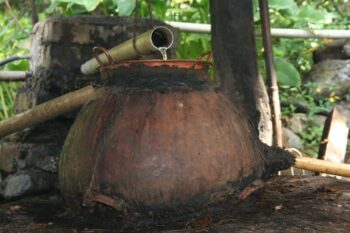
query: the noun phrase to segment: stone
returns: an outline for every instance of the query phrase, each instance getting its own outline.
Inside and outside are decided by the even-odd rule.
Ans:
[[[23,151],[15,145],[14,144],[10,145],[3,143],[1,143],[0,146],[0,171],[7,173],[11,173],[17,170],[18,159],[21,158]]]
[[[5,199],[10,200],[17,198],[22,196],[45,191],[49,189],[55,180],[54,175],[37,170],[23,170],[16,173],[17,174],[10,175],[2,182],[1,186],[3,187],[1,194]]]
[[[307,127],[311,127],[309,126],[323,128],[326,117],[321,115],[316,115],[311,118],[308,117],[307,114],[301,113],[297,113],[287,120],[286,127],[298,135],[300,135],[306,132]]]
[[[317,49],[313,52],[313,59],[315,64],[325,60],[334,59],[342,59],[342,60],[346,59],[350,59],[350,40],[348,39],[338,39],[340,40],[335,40],[329,43],[324,44],[324,45]]]
[[[308,73],[304,79],[304,83],[310,81],[315,83],[316,87],[320,89],[320,94],[325,97],[329,97],[329,96],[333,95],[337,96],[341,98],[347,94],[350,87],[350,60],[324,60],[319,63],[314,65],[310,72]]]
[[[283,146],[286,147],[291,148],[295,148],[299,150],[303,148],[303,142],[299,136],[294,133],[294,132],[287,128],[283,127]]]
[[[52,150],[44,148],[35,148],[35,149],[28,151],[28,154],[26,158],[26,163],[27,167],[34,167],[50,173],[57,173],[58,171],[59,152],[60,151],[56,148]]]
[[[58,163],[61,147],[53,143],[49,144],[35,143],[24,143],[6,142],[2,142],[0,149],[0,171],[1,171],[7,174],[12,174],[18,170],[26,168],[36,168],[48,172],[53,173],[57,173],[58,167]]]
[[[287,120],[287,125],[286,123],[287,128],[291,130],[293,132],[297,134],[300,134],[304,132],[304,125],[305,125],[307,121],[307,117],[306,114],[301,113],[297,113],[292,116],[292,117]]]

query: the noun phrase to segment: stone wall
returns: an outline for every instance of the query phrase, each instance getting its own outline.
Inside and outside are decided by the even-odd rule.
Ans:
[[[164,23],[145,19],[136,21],[133,17],[103,17],[80,16],[76,17],[65,17],[49,19],[36,25],[33,32],[31,55],[31,69],[34,75],[24,83],[17,93],[15,104],[15,113],[21,112],[54,98],[92,83],[99,83],[99,74],[84,77],[80,72],[80,65],[92,57],[92,48],[97,45],[110,48],[126,40],[130,39],[133,35],[141,33],[158,25],[164,25]],[[45,191],[58,187],[57,182],[57,177],[59,154],[67,133],[78,111],[76,111],[36,126],[11,135],[2,140],[0,147],[0,195],[6,199],[13,199],[27,194]],[[175,57],[175,49],[173,49],[168,53],[169,58]],[[149,56],[149,58],[161,58],[160,54]],[[177,31],[170,27],[173,31],[177,39]],[[175,48],[177,43],[175,39]]]

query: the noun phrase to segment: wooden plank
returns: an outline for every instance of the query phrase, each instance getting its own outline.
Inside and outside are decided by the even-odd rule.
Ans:
[[[347,142],[349,130],[347,126],[347,119],[338,109],[334,108],[329,115],[326,120],[321,141],[319,148],[318,159],[336,162],[340,163],[344,163],[346,152]]]

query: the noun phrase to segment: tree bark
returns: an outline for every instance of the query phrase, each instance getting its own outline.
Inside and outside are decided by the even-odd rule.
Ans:
[[[210,5],[212,32],[212,41],[214,58],[217,69],[217,73],[220,79],[221,87],[222,92],[228,97],[241,112],[243,116],[246,116],[259,136],[261,140],[267,144],[271,145],[272,139],[272,129],[271,116],[268,102],[268,98],[264,84],[259,76],[258,72],[254,31],[253,10],[252,1],[246,0],[211,0]]]

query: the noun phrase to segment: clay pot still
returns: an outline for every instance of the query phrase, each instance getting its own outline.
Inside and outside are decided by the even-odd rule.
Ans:
[[[68,203],[91,205],[97,202],[111,206],[119,210],[125,208],[135,209],[144,208],[173,208],[181,206],[196,206],[210,202],[218,196],[228,195],[239,191],[264,174],[267,164],[261,145],[252,140],[250,128],[247,123],[224,95],[213,88],[208,81],[208,72],[209,62],[196,60],[154,60],[150,61],[132,61],[103,68],[106,83],[85,105],[79,114],[66,140],[61,157],[59,172],[61,190]],[[288,167],[289,163],[282,165]]]

